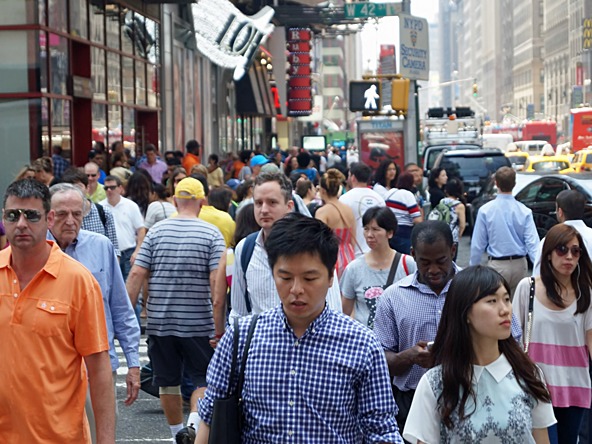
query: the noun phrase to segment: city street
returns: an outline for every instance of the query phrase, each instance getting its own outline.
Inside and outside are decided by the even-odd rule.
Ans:
[[[126,407],[122,401],[125,397],[125,377],[127,369],[125,365],[125,358],[118,346],[118,353],[122,366],[118,371],[117,383],[119,415],[117,423],[117,442],[124,443],[144,442],[149,443],[161,443],[172,442],[167,424],[158,399],[141,391],[137,401],[130,407]],[[466,267],[469,261],[470,247],[470,238],[466,235],[461,241],[457,264],[462,267]],[[143,335],[140,348],[140,355],[141,363],[144,364],[148,362],[145,337]],[[186,418],[188,413],[186,408]]]

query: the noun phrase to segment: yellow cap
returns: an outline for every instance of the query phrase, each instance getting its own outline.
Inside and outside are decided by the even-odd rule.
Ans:
[[[200,181],[192,177],[188,177],[181,180],[177,185],[175,189],[175,197],[182,199],[203,199],[205,195],[203,186]]]

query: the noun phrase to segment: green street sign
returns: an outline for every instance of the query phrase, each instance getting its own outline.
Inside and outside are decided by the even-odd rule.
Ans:
[[[402,12],[402,3],[373,3],[362,2],[358,3],[349,3],[345,4],[345,16],[347,19],[362,18],[372,18],[390,16],[396,16]]]

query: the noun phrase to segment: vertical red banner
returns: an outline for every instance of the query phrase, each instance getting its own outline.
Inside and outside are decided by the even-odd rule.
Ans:
[[[312,92],[311,69],[311,56],[310,52],[312,48],[311,42],[312,38],[312,31],[307,28],[289,28],[287,32],[287,49],[289,53],[288,60],[290,64],[288,83],[288,116],[307,116],[312,114]]]

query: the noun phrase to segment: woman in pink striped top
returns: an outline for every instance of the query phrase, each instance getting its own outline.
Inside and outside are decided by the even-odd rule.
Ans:
[[[585,248],[580,234],[571,226],[559,224],[549,230],[544,241],[541,258],[540,276],[535,278],[535,285],[533,309],[533,320],[528,351],[529,356],[543,370],[550,393],[557,421],[557,425],[549,429],[551,443],[576,444],[583,415],[588,412],[591,404],[591,382],[589,374],[589,357],[592,350],[592,310],[591,306],[592,268],[589,255]],[[517,287],[514,302],[514,308],[517,318],[521,319],[525,341],[529,340],[526,333],[530,290],[530,278],[524,278]]]

